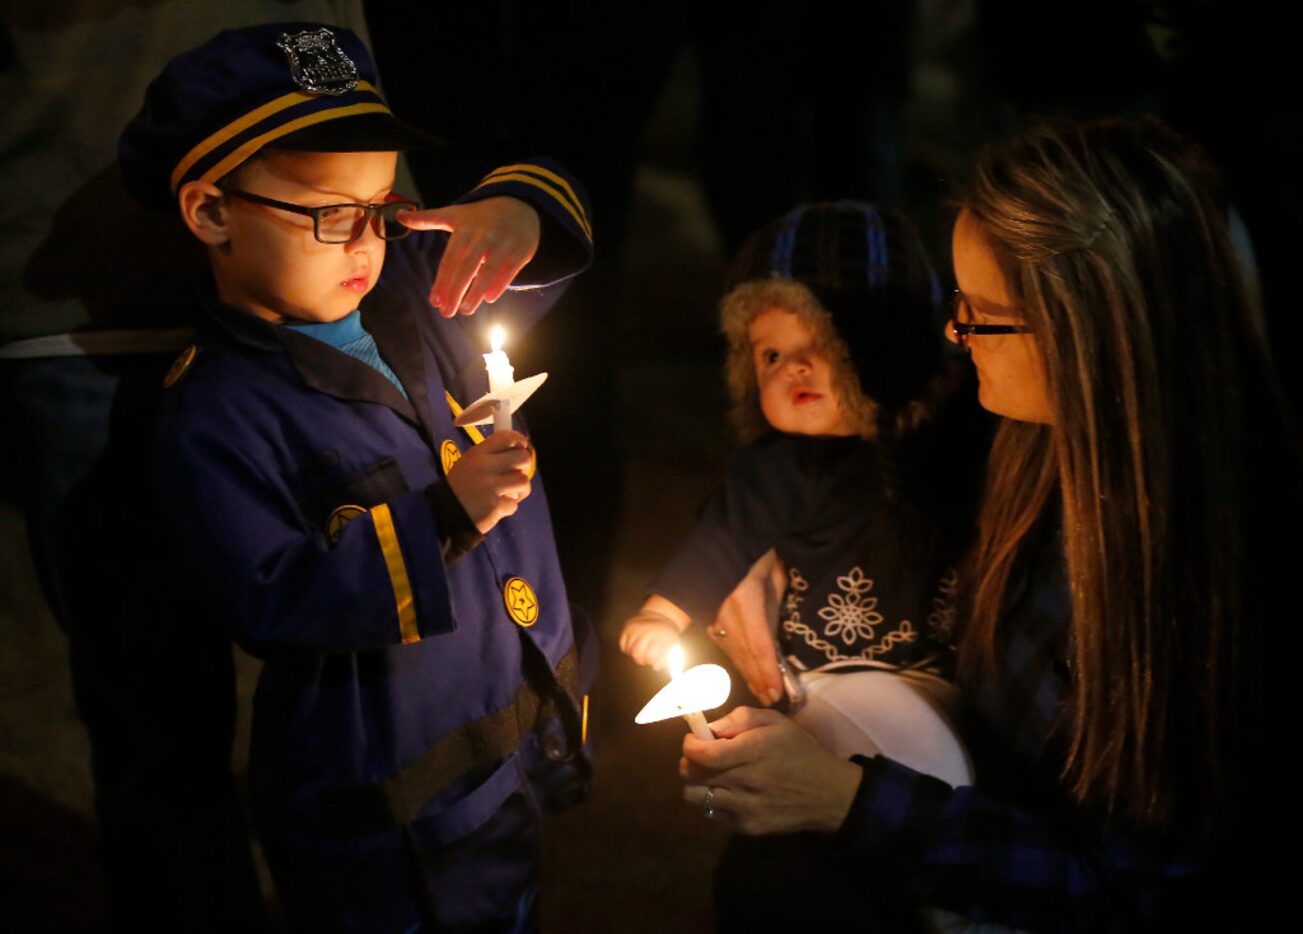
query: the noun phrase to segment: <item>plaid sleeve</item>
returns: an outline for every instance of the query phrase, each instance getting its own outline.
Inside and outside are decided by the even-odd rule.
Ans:
[[[1074,818],[1000,803],[973,786],[956,788],[884,757],[854,757],[865,771],[858,793],[839,834],[842,841],[865,856],[889,861],[909,878],[919,904],[950,909],[973,921],[1002,923],[1039,931],[1082,931],[1150,929],[1165,894],[1182,889],[1203,866],[1198,851],[1113,831],[1091,833]]]

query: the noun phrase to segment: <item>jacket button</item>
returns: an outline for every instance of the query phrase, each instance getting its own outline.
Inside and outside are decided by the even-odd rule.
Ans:
[[[445,477],[461,457],[462,453],[456,443],[449,439],[445,439],[440,446],[440,458]]]
[[[533,626],[539,616],[539,602],[536,594],[529,582],[518,576],[513,576],[507,580],[503,588],[503,600],[507,612],[514,622],[523,627]]]

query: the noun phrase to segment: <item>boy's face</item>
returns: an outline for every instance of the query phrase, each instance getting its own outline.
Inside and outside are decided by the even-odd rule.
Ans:
[[[813,336],[796,314],[780,308],[773,308],[758,315],[749,325],[748,334],[752,350],[761,408],[770,425],[781,432],[802,435],[847,436],[856,434],[843,408],[833,385],[833,367],[821,349],[817,347]]]
[[[350,314],[376,283],[385,257],[385,244],[368,222],[354,241],[344,244],[324,244],[315,239],[312,217],[225,196],[227,244],[211,253],[220,297],[227,303],[272,321],[332,322]],[[237,187],[245,192],[306,207],[345,203],[379,203],[392,191],[397,157],[396,152],[327,153],[275,152],[253,162],[240,173]]]

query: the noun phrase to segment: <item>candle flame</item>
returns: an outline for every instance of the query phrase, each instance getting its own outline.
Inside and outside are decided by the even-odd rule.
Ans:
[[[494,326],[491,331],[490,338],[491,348],[494,353],[501,352],[505,339],[505,334],[504,329],[500,326]]]
[[[685,664],[684,654],[681,645],[676,644],[669,651],[666,656],[667,666],[671,675],[671,680],[676,679],[682,675]]]

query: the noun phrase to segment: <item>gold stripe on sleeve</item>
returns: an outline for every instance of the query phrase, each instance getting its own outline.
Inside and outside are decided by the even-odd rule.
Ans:
[[[492,179],[497,175],[524,171],[541,177],[554,183],[565,191],[574,207],[584,216],[586,226],[587,220],[582,201],[565,178],[550,170],[538,165],[526,163],[520,163],[496,168],[482,180],[481,184]]]
[[[395,596],[401,640],[405,644],[415,643],[420,639],[413,597],[410,582],[390,510],[387,504],[381,503],[370,510],[381,549],[388,571]]]
[[[314,99],[313,95],[300,91],[294,91],[273,100],[241,117],[212,134],[196,145],[184,156],[173,170],[170,180],[171,190],[175,192],[182,178],[194,164],[228,140],[261,121],[288,108]],[[379,94],[374,86],[367,81],[358,81],[356,89]],[[338,114],[338,110],[330,110],[325,113]]]
[[[561,191],[544,181],[532,175],[521,172],[499,172],[489,176],[476,187],[477,189],[491,184],[508,181],[517,181],[537,187],[555,199],[572,217],[590,242],[592,242],[592,230],[580,207],[578,207],[563,195]]]

